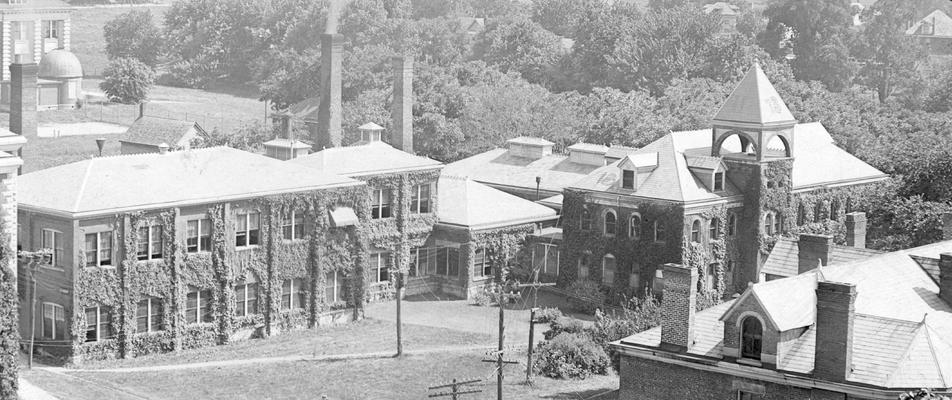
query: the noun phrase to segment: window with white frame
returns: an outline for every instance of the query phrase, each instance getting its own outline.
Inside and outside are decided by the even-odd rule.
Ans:
[[[163,227],[160,225],[155,225],[151,226],[143,226],[138,229],[138,237],[137,260],[161,259],[163,250]]]
[[[617,217],[614,210],[606,210],[604,217],[604,231],[603,233],[607,236],[615,236],[616,232]]]
[[[211,221],[208,219],[195,219],[187,221],[187,233],[186,238],[187,252],[189,253],[206,252],[211,250]]]
[[[532,248],[532,259],[533,271],[538,271],[544,274],[551,275],[558,275],[559,267],[559,250],[558,245],[546,243],[535,243]]]
[[[236,315],[239,316],[253,315],[258,313],[258,283],[247,283],[235,286],[236,304]]]
[[[616,260],[614,256],[610,254],[606,254],[602,260],[602,284],[608,286],[613,286],[614,284],[616,269]]]
[[[305,222],[305,218],[303,212],[297,211],[295,212],[287,212],[282,217],[282,238],[285,240],[296,240],[303,239],[306,233]]]
[[[641,228],[642,222],[641,215],[638,212],[632,213],[629,219],[628,234],[629,238],[635,240],[639,240],[641,235]]]
[[[580,218],[580,229],[587,230],[591,229],[592,221],[592,215],[591,211],[588,206],[584,206]]]
[[[492,266],[486,257],[486,253],[484,248],[479,248],[475,250],[474,257],[473,266],[474,274],[477,278],[482,277],[490,277],[493,275]]]
[[[577,272],[579,281],[580,280],[589,278],[589,271],[591,260],[592,255],[590,251],[584,251],[578,260],[578,270]]]
[[[163,308],[162,299],[155,297],[149,297],[139,301],[136,314],[137,328],[137,333],[154,332],[162,330],[163,314]]]
[[[59,339],[66,339],[66,329],[64,308],[59,304],[43,302],[42,338],[54,340]]]
[[[42,249],[51,249],[52,253],[51,266],[58,267],[56,266],[61,266],[64,261],[63,236],[62,232],[50,229],[42,229]]]
[[[60,35],[59,21],[51,20],[43,20],[41,25],[42,35],[43,39],[59,39]]]
[[[411,189],[411,193],[410,212],[415,214],[418,213],[430,213],[430,199],[431,183],[424,183],[426,184],[414,185]]]
[[[212,307],[212,303],[213,299],[210,290],[202,290],[192,287],[186,297],[186,323],[213,322]]]
[[[256,213],[241,213],[236,215],[236,226],[235,239],[236,247],[243,247],[252,246],[260,244],[259,239],[259,214],[255,212]]]
[[[713,178],[713,185],[714,191],[720,191],[724,190],[724,172],[715,172]]]
[[[85,235],[85,246],[86,266],[111,266],[113,234],[112,230],[103,232],[89,233]]]
[[[701,225],[700,220],[696,219],[692,222],[690,235],[691,242],[696,243],[700,243],[700,231]]]
[[[325,304],[331,304],[341,302],[345,300],[345,295],[343,285],[343,274],[338,271],[327,271],[325,274]]]
[[[282,283],[281,302],[281,309],[284,310],[303,309],[306,303],[305,282],[303,278],[295,278],[291,279],[285,279]]]
[[[768,235],[772,235],[776,233],[774,230],[775,224],[774,218],[776,218],[772,212],[767,212],[764,217],[764,232]]]
[[[371,254],[371,269],[375,279],[372,283],[376,283],[390,281],[390,252],[380,252]]]
[[[411,252],[409,274],[410,277],[425,276],[434,272],[431,267],[433,263],[432,249],[428,248],[417,247],[410,250]]]
[[[634,189],[635,181],[635,171],[626,169],[622,171],[622,189]]]
[[[85,309],[86,319],[86,333],[85,342],[94,342],[109,339],[113,337],[113,333],[111,321],[111,307],[105,306],[99,306],[95,307],[90,307]]]
[[[372,195],[371,202],[372,200],[371,209],[371,218],[375,219],[388,218],[392,217],[391,195],[391,191],[385,188],[383,189],[373,189],[371,193]]]
[[[709,222],[709,240],[716,240],[719,238],[720,232],[719,222],[719,218],[713,217]]]

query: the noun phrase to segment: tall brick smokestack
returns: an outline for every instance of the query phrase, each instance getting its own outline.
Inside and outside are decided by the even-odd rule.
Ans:
[[[670,263],[663,266],[664,288],[662,298],[661,342],[660,347],[669,351],[686,352],[694,345],[695,337],[695,320],[698,272],[695,268]]]
[[[342,82],[342,50],[344,38],[336,33],[326,33],[321,35],[321,93],[318,114],[319,123],[316,138],[312,138],[318,149],[341,146],[342,132],[342,102],[341,98]]]
[[[391,143],[394,147],[409,153],[414,154],[413,135],[413,118],[412,113],[413,97],[413,58],[409,56],[397,56],[392,59],[393,71],[393,101],[391,111],[392,122]]]
[[[38,65],[32,62],[28,62],[21,56],[17,56],[17,61],[9,66],[11,74],[10,114],[9,118],[10,130],[14,133],[26,136],[37,135],[37,97]]]

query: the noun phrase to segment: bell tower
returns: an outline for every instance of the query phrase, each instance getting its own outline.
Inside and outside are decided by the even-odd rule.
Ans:
[[[711,155],[722,159],[727,168],[727,178],[744,193],[744,208],[731,210],[737,215],[738,235],[735,240],[746,245],[739,246],[739,259],[735,261],[732,281],[739,288],[745,287],[747,282],[758,282],[760,278],[760,269],[766,258],[757,244],[762,242],[762,238],[780,235],[787,230],[785,223],[794,221],[783,214],[791,202],[792,170],[792,160],[794,153],[796,120],[758,64],[755,64],[735,88],[713,119]]]

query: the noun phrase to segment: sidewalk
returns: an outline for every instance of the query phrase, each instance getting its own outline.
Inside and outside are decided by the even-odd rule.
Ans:
[[[20,400],[59,400],[45,391],[31,384],[27,381],[21,378],[17,380],[19,385],[18,396]]]

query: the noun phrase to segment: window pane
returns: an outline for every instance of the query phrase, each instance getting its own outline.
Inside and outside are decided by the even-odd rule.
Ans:
[[[436,274],[441,275],[447,275],[448,255],[448,248],[443,248],[438,250],[437,257]]]
[[[430,204],[430,184],[425,184],[420,186],[420,208],[419,213],[429,213],[430,211],[429,202]]]
[[[157,298],[152,298],[151,301],[150,327],[150,331],[156,331],[161,330],[163,319],[163,308],[161,300]]]
[[[201,305],[202,322],[213,322],[212,308],[212,304],[213,300],[211,290],[203,290],[200,297]]]
[[[87,327],[86,332],[86,342],[97,341],[97,317],[97,313],[98,309],[94,307],[90,308],[87,308],[85,312],[86,314]]]
[[[139,302],[137,306],[136,317],[136,328],[138,333],[148,332],[148,322],[149,314],[148,305],[149,299],[144,299]]]
[[[291,308],[292,288],[291,289],[292,281],[290,280],[285,280],[282,282],[281,303],[281,310],[287,310]]]
[[[238,285],[234,288],[236,300],[236,316],[242,316],[246,315],[245,311],[246,295],[246,285]]]
[[[459,277],[459,253],[458,249],[454,248],[448,248],[448,275],[452,277]]]
[[[195,252],[199,251],[198,243],[199,229],[199,220],[187,221],[187,252]]]
[[[55,339],[54,321],[55,313],[52,304],[43,304],[42,338]]]
[[[111,265],[112,241],[112,232],[100,232],[99,235],[99,251],[100,265]]]
[[[294,306],[295,309],[301,309],[305,308],[306,302],[305,280],[300,278],[293,279],[295,293]]]
[[[85,239],[85,255],[87,260],[86,265],[89,266],[94,266],[98,265],[97,258],[97,234],[86,234]]]
[[[138,238],[137,253],[137,259],[142,260],[148,259],[149,253],[148,247],[149,245],[149,227],[142,227],[138,229],[137,240]]]
[[[248,285],[247,286],[247,314],[257,314],[258,312],[257,301],[258,283],[253,283]]]
[[[199,251],[209,251],[211,248],[210,241],[211,243],[211,221],[208,219],[203,219],[199,221],[200,225],[200,246]]]
[[[163,246],[163,226],[151,226],[151,238],[150,243],[151,251],[150,258],[155,259],[162,258]]]
[[[99,307],[99,323],[100,339],[108,339],[113,337],[112,325],[111,316],[111,307]]]
[[[325,274],[325,283],[324,287],[325,293],[325,298],[324,300],[326,304],[331,304],[338,301],[338,293],[335,292],[336,286],[336,271],[326,271]]]
[[[377,253],[378,278],[378,282],[390,281],[390,253]]]
[[[194,323],[198,322],[198,291],[193,291],[188,293],[187,293],[186,316],[186,323]]]
[[[282,239],[289,240],[293,238],[293,221],[291,213],[283,213],[282,216]]]
[[[303,239],[306,234],[306,228],[305,224],[306,220],[304,214],[299,212],[294,214],[294,239]]]
[[[259,213],[253,213],[249,215],[249,220],[248,245],[259,245]]]

